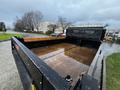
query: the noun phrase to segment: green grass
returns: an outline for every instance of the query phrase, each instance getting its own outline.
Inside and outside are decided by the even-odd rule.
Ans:
[[[106,61],[106,77],[107,81],[106,84],[107,90],[120,90],[120,53],[116,53],[114,54],[113,54],[109,56],[108,57]]]
[[[4,34],[0,34],[0,41],[5,40],[11,39],[11,37],[16,36],[22,38],[24,36],[21,34],[10,34],[2,33]]]

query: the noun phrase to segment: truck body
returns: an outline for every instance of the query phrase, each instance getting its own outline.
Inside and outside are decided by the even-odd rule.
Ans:
[[[98,82],[94,77],[90,76],[87,74],[96,54],[98,51],[101,44],[101,41],[104,37],[105,29],[102,28],[101,30],[91,28],[91,30],[85,28],[84,30],[83,27],[81,32],[80,28],[68,28],[66,31],[66,37],[63,38],[59,37],[55,38],[51,37],[47,38],[24,38],[20,39],[13,37],[12,40],[12,50],[14,57],[19,57],[15,59],[18,67],[19,63],[18,65],[18,58],[23,64],[23,68],[24,66],[26,70],[29,77],[30,75],[30,83],[32,83],[36,89],[37,90],[99,90],[100,88],[99,89],[100,84]]]

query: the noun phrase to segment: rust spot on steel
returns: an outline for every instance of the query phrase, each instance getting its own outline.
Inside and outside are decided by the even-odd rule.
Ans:
[[[49,36],[51,37],[39,38],[32,38],[28,37],[24,38],[24,42],[28,42],[37,41],[43,41],[47,40],[45,41],[50,40],[54,40],[65,39],[65,37],[53,37]]]

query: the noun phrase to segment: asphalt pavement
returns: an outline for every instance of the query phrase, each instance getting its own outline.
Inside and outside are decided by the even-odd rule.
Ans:
[[[22,83],[20,77],[15,61],[12,54],[11,47],[11,41],[9,40],[10,41],[6,41],[0,42],[0,90],[22,90],[26,89],[24,88]],[[27,37],[48,37],[45,35],[37,34],[23,33],[21,34],[23,34]],[[10,33],[19,33],[17,32],[7,32]]]
[[[4,42],[0,42],[0,90],[24,90],[22,84],[20,77],[18,73],[18,71],[16,66],[15,61],[12,54],[11,49],[11,41],[6,41]]]

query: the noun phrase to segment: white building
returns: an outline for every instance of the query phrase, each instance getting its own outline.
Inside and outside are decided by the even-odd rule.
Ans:
[[[48,25],[51,24],[57,24],[55,22],[43,21],[45,22],[41,22],[40,25],[39,30],[38,31],[42,31],[44,33],[49,30]],[[62,33],[63,32],[61,27],[59,25],[59,27],[55,29],[55,33]],[[38,30],[34,30],[36,31]]]
[[[45,22],[41,22],[40,24],[39,31],[41,31],[45,33],[47,30],[48,32],[48,26],[49,24],[53,24],[53,22],[43,21]]]

